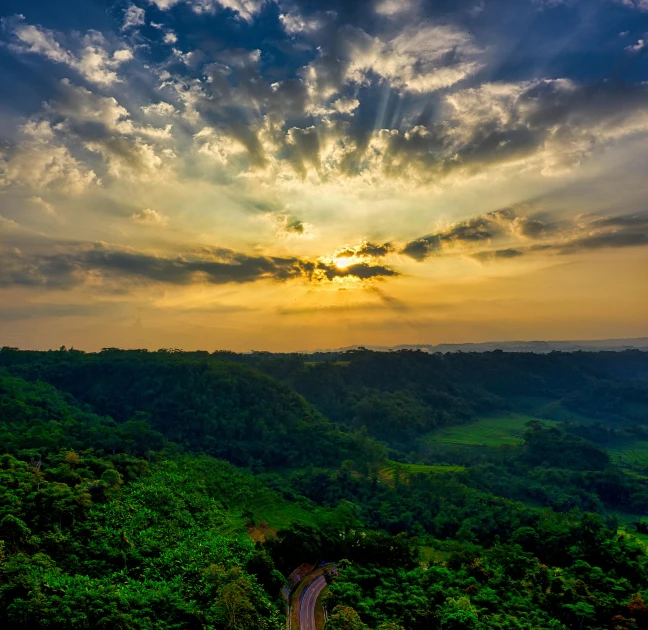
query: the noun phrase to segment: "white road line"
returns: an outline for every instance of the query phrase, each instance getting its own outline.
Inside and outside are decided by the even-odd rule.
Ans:
[[[317,578],[308,586],[301,603],[300,610],[300,630],[316,630],[315,621],[315,607],[320,594],[327,584],[323,575]]]

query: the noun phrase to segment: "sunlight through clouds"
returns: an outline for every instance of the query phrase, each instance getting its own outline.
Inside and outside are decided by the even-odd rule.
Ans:
[[[495,286],[492,300],[504,299],[506,280],[545,272],[559,285],[565,263],[595,267],[603,257],[614,256],[616,269],[630,269],[648,256],[648,223],[645,219],[645,144],[648,140],[648,77],[641,63],[648,17],[640,2],[601,2],[567,47],[559,38],[556,14],[568,25],[583,25],[584,3],[522,3],[510,14],[511,1],[442,3],[363,0],[359,4],[297,0],[149,0],[116,5],[108,12],[91,13],[72,29],[36,6],[2,16],[0,55],[13,70],[0,71],[14,99],[0,101],[0,198],[2,206],[3,291],[117,294],[144,306],[164,294],[209,290],[211,301],[231,286],[246,285],[237,302],[263,317],[276,318],[282,304],[312,295],[356,304],[357,292],[424,314],[434,295],[451,280],[466,299],[486,283]],[[383,309],[365,316],[392,337]],[[18,67],[38,78],[28,92],[20,88]],[[626,306],[637,327],[648,313],[639,303]],[[516,294],[520,304],[535,298],[531,284]],[[597,52],[602,40],[620,75]],[[582,64],[571,54],[578,48],[592,63]],[[601,287],[613,285],[614,278],[603,273]],[[534,34],[521,42],[519,28]]]

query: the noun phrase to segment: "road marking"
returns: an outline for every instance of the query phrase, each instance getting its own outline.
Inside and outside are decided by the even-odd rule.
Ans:
[[[300,607],[300,630],[316,630],[315,619],[315,608],[319,595],[326,586],[326,581],[324,576],[318,576],[306,589]]]

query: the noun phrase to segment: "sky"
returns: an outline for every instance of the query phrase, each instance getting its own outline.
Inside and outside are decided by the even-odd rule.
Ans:
[[[349,346],[552,339],[629,338],[648,334],[648,0],[142,0],[113,2],[94,0],[0,0],[0,345],[34,348],[74,347],[91,351],[106,347],[298,351]]]

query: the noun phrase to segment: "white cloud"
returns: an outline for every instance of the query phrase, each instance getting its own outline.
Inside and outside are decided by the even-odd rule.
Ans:
[[[95,173],[84,164],[75,158],[66,147],[51,142],[37,137],[31,139],[25,130],[25,139],[12,151],[8,155],[0,156],[0,187],[15,185],[37,190],[52,188],[57,188],[72,194],[79,194],[91,186],[100,183]]]
[[[145,142],[138,138],[133,140],[125,138],[109,138],[94,140],[86,140],[84,144],[85,148],[98,154],[103,158],[109,174],[114,178],[129,181],[148,182],[159,181],[165,178],[168,170],[161,155],[166,155],[162,152],[158,153],[153,145]]]
[[[246,152],[245,147],[236,139],[228,135],[219,132],[212,128],[206,127],[194,135],[194,140],[198,147],[198,152],[222,164],[227,164],[233,156],[240,156]]]
[[[354,98],[345,98],[343,97],[338,99],[332,103],[332,108],[339,113],[343,113],[347,114],[352,112],[359,107],[360,103],[358,99]]]
[[[104,125],[107,130],[124,134],[134,133],[135,128],[128,112],[114,97],[106,97],[98,95],[83,87],[73,85],[69,80],[65,79],[61,82],[63,89],[64,98],[59,101],[46,105],[48,110],[73,122],[98,122]]]
[[[279,18],[286,33],[290,35],[305,35],[313,33],[319,30],[324,23],[321,15],[305,18],[307,17],[301,16],[296,10],[280,14]]]
[[[375,10],[379,15],[392,16],[411,12],[418,8],[419,2],[418,0],[380,0],[375,6]]]
[[[170,30],[165,32],[163,39],[164,43],[171,45],[176,43],[178,39],[176,34],[172,31]]]
[[[186,0],[148,0],[150,3],[155,5],[161,10],[167,10],[180,3]]]
[[[139,212],[133,213],[130,218],[135,222],[143,225],[152,226],[163,226],[167,225],[169,218],[166,216],[153,209],[147,208]]]
[[[367,83],[372,72],[388,81],[396,89],[417,93],[432,92],[455,84],[478,71],[482,66],[479,56],[481,52],[474,43],[472,36],[467,32],[454,27],[442,25],[403,28],[396,37],[388,38],[375,37],[358,28],[347,26],[340,28],[335,43],[335,48],[329,49],[324,41],[319,47],[320,55],[301,72],[308,86],[315,110],[322,107],[322,103],[340,93],[343,87],[349,84],[363,85]]]
[[[124,14],[124,22],[122,28],[124,30],[141,26],[145,24],[145,10],[135,5],[130,5],[126,10]]]
[[[154,115],[158,116],[167,117],[173,116],[177,114],[177,112],[173,105],[169,103],[161,101],[161,102],[141,107],[142,111],[147,115]]]
[[[56,40],[53,31],[46,29],[40,29],[33,25],[18,23],[15,28],[14,33],[20,43],[19,51],[43,55],[53,61],[69,65],[73,65],[75,61],[71,54],[63,48]],[[25,19],[21,16],[18,16],[20,20]]]
[[[16,16],[6,22],[12,30],[16,43],[12,45],[12,51],[24,54],[39,54],[54,62],[65,64],[80,73],[88,81],[102,85],[108,85],[120,81],[117,71],[118,67],[133,58],[133,52],[127,48],[123,48],[110,52],[108,43],[101,33],[94,31],[89,31],[79,42],[80,46],[77,54],[65,49],[58,40],[55,31],[24,23],[24,16]]]
[[[36,190],[49,187],[56,187],[79,193],[92,184],[100,182],[98,176],[80,160],[87,150],[100,156],[107,174],[114,178],[132,181],[150,182],[170,178],[171,166],[175,163],[176,153],[169,145],[173,140],[173,126],[169,123],[161,127],[140,124],[114,97],[98,95],[84,87],[74,85],[66,78],[61,82],[60,99],[46,104],[40,115],[27,122],[22,129],[24,138],[4,159],[4,174],[0,183],[28,186]]]
[[[646,48],[646,43],[644,39],[639,39],[637,43],[633,45],[630,45],[625,48],[625,50],[631,53],[637,53]]]
[[[265,0],[167,0],[149,0],[150,4],[154,4],[162,11],[168,10],[181,3],[188,4],[195,13],[212,13],[218,6],[229,9],[235,12],[246,21],[250,21],[260,11]]]
[[[615,1],[620,2],[627,7],[637,9],[641,11],[648,11],[648,0],[617,0]]]

